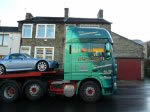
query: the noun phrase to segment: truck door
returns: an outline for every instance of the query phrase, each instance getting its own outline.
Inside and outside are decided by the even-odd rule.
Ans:
[[[92,66],[90,59],[91,44],[89,43],[74,43],[76,44],[72,44],[72,52],[71,56],[72,64],[71,68],[72,72],[72,79],[79,79],[84,78],[90,76],[91,72]]]

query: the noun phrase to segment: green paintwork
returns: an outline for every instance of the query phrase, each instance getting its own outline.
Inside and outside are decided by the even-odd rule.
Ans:
[[[79,81],[78,85],[80,86],[80,84],[83,80],[88,79],[96,79],[101,84],[102,90],[102,94],[104,95],[108,95],[112,94],[115,89],[116,91],[116,86],[114,86],[114,83],[116,83],[116,69],[115,62],[113,56],[113,51],[112,46],[113,42],[110,34],[106,29],[100,28],[84,28],[68,26],[66,32],[65,48],[64,65],[64,80],[77,80]]]

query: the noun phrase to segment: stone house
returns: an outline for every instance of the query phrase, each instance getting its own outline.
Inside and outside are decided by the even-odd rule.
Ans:
[[[21,35],[19,31],[18,32],[18,27],[14,27],[0,26],[0,58],[1,58],[9,54],[10,53],[18,53],[19,51],[20,45]]]
[[[69,10],[70,9],[66,8],[65,9],[64,17],[33,17],[31,13],[27,13],[26,16],[25,20],[22,20],[18,21],[19,25],[18,26],[19,30],[21,33],[21,47],[20,52],[28,53],[29,54],[36,58],[41,58],[51,60],[55,60],[59,62],[60,63],[60,67],[63,68],[63,56],[64,46],[65,36],[66,26],[71,24],[72,25],[83,27],[101,27],[105,28],[110,31],[111,31],[111,23],[103,19],[103,12],[101,9],[98,13],[98,17],[96,18],[75,18],[69,17]]]

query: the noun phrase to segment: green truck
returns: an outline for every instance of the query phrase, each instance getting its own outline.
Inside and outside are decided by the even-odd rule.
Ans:
[[[110,34],[106,29],[100,28],[83,28],[79,27],[69,26],[66,29],[66,34],[64,56],[64,70],[56,70],[44,72],[28,72],[12,74],[0,75],[0,95],[2,100],[6,102],[12,102],[18,99],[23,93],[29,100],[36,100],[42,97],[48,92],[51,96],[56,95],[63,95],[67,97],[71,97],[75,95],[79,95],[84,101],[89,102],[95,102],[99,100],[103,96],[112,95],[117,89],[117,85],[116,81],[117,77],[117,69],[113,55],[113,42],[112,38]]]

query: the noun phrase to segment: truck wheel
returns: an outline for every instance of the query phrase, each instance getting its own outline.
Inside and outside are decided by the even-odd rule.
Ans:
[[[37,64],[36,69],[41,72],[47,71],[48,67],[48,63],[45,61],[39,61]]]
[[[1,98],[4,102],[8,103],[16,101],[19,97],[19,91],[20,93],[19,89],[20,90],[18,85],[16,84],[18,83],[16,83],[12,81],[13,82],[8,82],[2,86],[2,88],[0,90],[0,94]]]
[[[26,85],[25,90],[26,97],[30,100],[35,101],[33,100],[37,100],[44,96],[45,91],[44,88],[43,83],[42,82],[37,80],[38,81],[34,80],[36,81],[31,81]]]
[[[91,81],[86,81],[88,82],[84,82],[81,86],[79,92],[80,97],[85,101],[88,102],[95,102],[99,100],[101,96],[101,89],[99,85],[95,82]]]
[[[2,65],[0,65],[0,75],[3,75],[5,72],[5,67]]]

